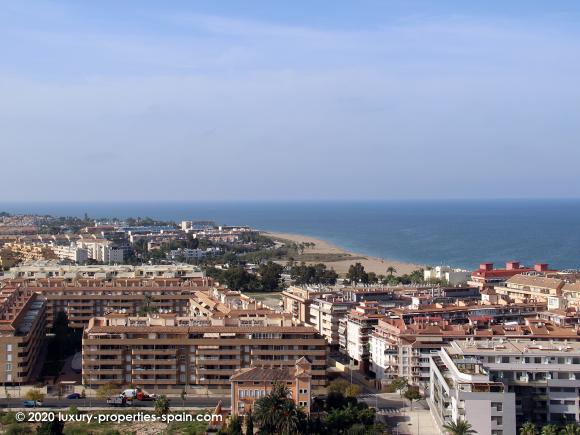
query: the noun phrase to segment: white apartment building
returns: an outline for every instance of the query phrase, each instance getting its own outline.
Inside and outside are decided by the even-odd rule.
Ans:
[[[356,305],[354,302],[348,301],[337,295],[327,294],[313,300],[310,306],[309,314],[310,316],[308,323],[316,328],[325,339],[330,346],[339,347],[339,326],[340,320],[345,318],[349,310]]]
[[[456,341],[451,344],[449,352],[459,359],[477,362],[483,366],[492,382],[501,382],[506,388],[506,393],[514,393],[516,402],[515,416],[518,427],[530,419],[539,425],[550,423],[580,423],[580,342],[537,342],[533,340],[515,339],[499,340],[473,341]]]
[[[461,353],[457,354],[454,349],[445,348],[430,357],[430,391],[428,402],[435,421],[443,434],[443,425],[452,421],[465,420],[471,424],[474,431],[478,434],[503,435],[516,435],[516,395],[512,392],[507,392],[503,383],[492,381],[486,368],[476,360],[464,357]]]
[[[59,259],[65,259],[73,261],[77,263],[86,263],[88,260],[88,250],[84,248],[73,245],[68,245],[64,246],[60,245],[54,245],[50,247]]]
[[[471,272],[466,270],[454,268],[447,266],[436,266],[435,268],[429,269],[424,270],[424,280],[428,282],[431,281],[438,280],[445,281],[449,285],[454,286],[464,284],[469,280],[471,276]]]
[[[107,240],[100,240],[82,239],[77,242],[77,246],[87,250],[89,259],[104,263],[122,263],[124,259],[124,250],[113,246],[111,242]]]

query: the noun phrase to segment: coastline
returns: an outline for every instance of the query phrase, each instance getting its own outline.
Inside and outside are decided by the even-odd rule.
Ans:
[[[396,275],[408,274],[418,269],[426,267],[423,265],[403,262],[396,260],[376,257],[350,251],[339,247],[319,238],[298,234],[264,231],[259,231],[262,235],[269,237],[275,240],[281,240],[293,242],[298,244],[303,243],[310,243],[315,245],[305,247],[302,257],[306,264],[324,263],[329,268],[333,268],[339,275],[343,276],[347,273],[349,266],[357,262],[361,263],[367,272],[372,272],[378,274],[386,275],[386,269],[391,266],[396,269]],[[303,261],[299,257],[296,261]]]

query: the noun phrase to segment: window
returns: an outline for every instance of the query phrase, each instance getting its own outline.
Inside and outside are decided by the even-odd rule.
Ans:
[[[12,363],[6,363],[5,368],[5,369],[7,372],[11,372],[12,370]]]
[[[491,405],[491,407],[496,409],[496,411],[501,412],[503,411],[503,404],[500,402],[492,402]]]
[[[12,344],[6,344],[6,352],[11,352],[12,350]]]
[[[299,392],[299,394],[308,394],[308,389],[300,389]]]

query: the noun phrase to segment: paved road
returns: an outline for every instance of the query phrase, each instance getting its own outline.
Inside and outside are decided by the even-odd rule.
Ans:
[[[92,399],[62,399],[47,397],[43,402],[43,408],[67,408],[70,406],[75,406],[79,408],[90,407],[97,407],[102,408],[108,406],[106,400]],[[230,401],[229,396],[219,397],[205,397],[188,397],[184,402],[179,398],[170,398],[170,404],[175,407],[212,408],[221,400],[224,407],[229,407]],[[22,408],[24,399],[0,399],[0,408]],[[154,407],[154,401],[134,401],[132,407]]]

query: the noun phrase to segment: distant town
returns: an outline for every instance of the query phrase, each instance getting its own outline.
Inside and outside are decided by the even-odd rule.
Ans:
[[[190,220],[177,223],[137,217],[131,219],[16,215],[0,212],[0,406],[8,410],[35,408],[89,413],[102,408],[149,409],[161,414],[178,409],[196,413],[206,409],[219,418],[197,423],[188,433],[381,434],[580,434],[580,270],[559,270],[544,263],[525,265],[513,260],[500,267],[486,261],[470,271],[446,266],[422,267],[404,274],[386,262],[382,273],[368,271],[355,256],[345,273],[336,272],[332,263],[339,257],[308,253],[313,247],[245,226]],[[33,429],[35,423],[0,421],[3,430],[17,427]],[[155,422],[150,433],[185,433]]]

